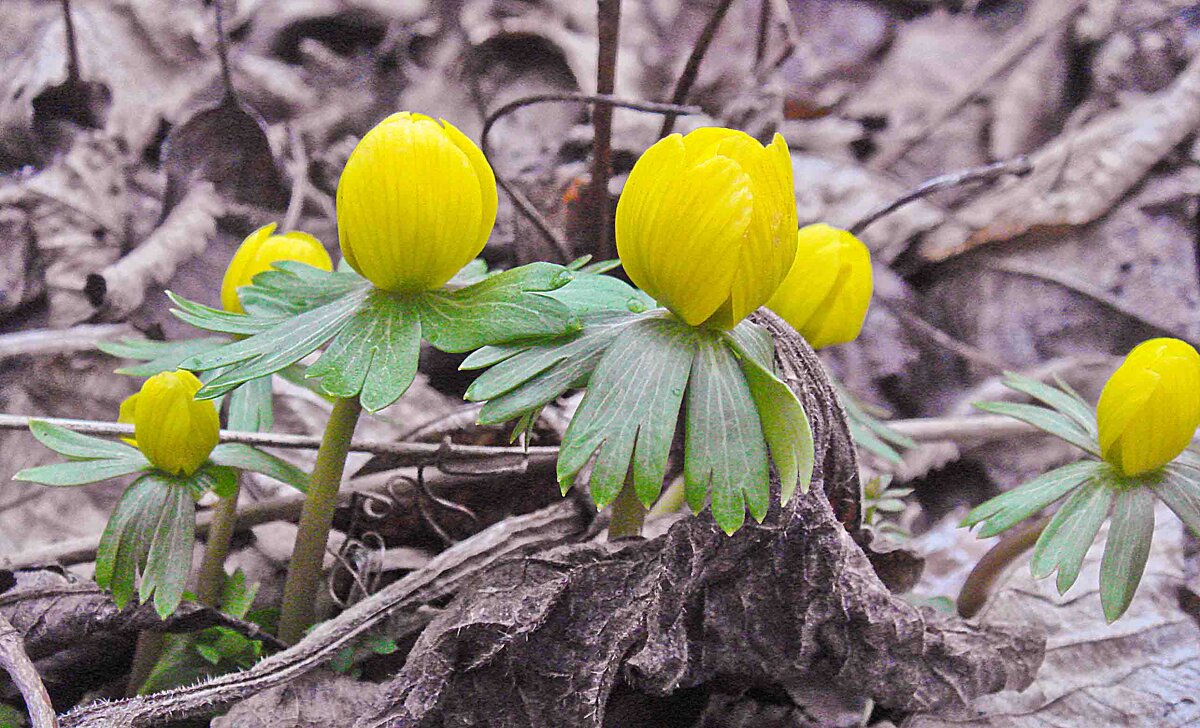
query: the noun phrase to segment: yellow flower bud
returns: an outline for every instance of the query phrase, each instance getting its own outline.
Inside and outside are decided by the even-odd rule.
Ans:
[[[281,261],[296,261],[327,271],[332,271],[332,262],[323,245],[314,237],[306,233],[295,231],[273,236],[276,225],[271,223],[256,230],[245,239],[232,258],[226,270],[221,287],[221,302],[226,311],[239,313],[243,311],[236,289],[250,284],[254,276],[270,269],[274,263]]]
[[[1132,476],[1155,470],[1177,457],[1189,443],[1200,425],[1200,356],[1190,344],[1171,338],[1158,338],[1144,342],[1132,350],[1104,387],[1097,408],[1100,447],[1103,458],[1123,474]]]
[[[413,113],[403,112],[391,115],[367,133],[352,152],[339,181],[336,204],[341,252],[350,265],[379,288],[399,292],[430,290],[442,286],[482,250],[494,225],[497,208],[497,193],[494,175],[484,155],[472,141],[449,123]]]
[[[657,142],[646,151],[632,169],[617,206],[615,231],[618,250],[624,269],[633,282],[689,324],[729,329],[768,300],[783,280],[794,259],[796,217],[790,153],[779,134],[765,147],[743,132],[720,128],[702,128],[683,136],[676,133]]]
[[[869,249],[851,233],[825,224],[812,224],[799,230],[795,260],[787,276],[767,305],[784,319],[805,338],[814,349],[849,342],[857,337],[863,325],[873,291],[873,280]]]
[[[134,424],[135,437],[133,442],[156,468],[172,474],[191,475],[204,463],[219,440],[219,420],[214,402],[194,400],[194,396],[202,384],[192,373],[185,371],[161,372],[149,378],[138,392],[122,402],[118,422]]]

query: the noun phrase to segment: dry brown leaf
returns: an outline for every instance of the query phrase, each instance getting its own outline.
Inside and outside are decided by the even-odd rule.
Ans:
[[[1047,634],[1046,658],[1034,684],[1021,692],[1007,691],[976,699],[973,710],[947,716],[915,716],[904,724],[905,728],[949,728],[953,726],[987,726],[991,728],[1042,728],[1052,726],[1127,726],[1133,728],[1170,728],[1196,725],[1200,718],[1200,704],[1194,699],[1200,682],[1200,635],[1192,618],[1178,607],[1178,590],[1183,578],[1181,544],[1183,533],[1179,521],[1162,506],[1156,512],[1155,537],[1144,578],[1128,612],[1114,624],[1106,625],[1099,602],[1097,584],[1102,545],[1091,548],[1076,586],[1060,597],[1051,579],[1034,582],[1023,559],[980,615],[980,622],[1015,620],[1044,628]]]
[[[1033,156],[1033,173],[1021,178],[1011,179],[956,211],[954,221],[929,234],[918,250],[927,261],[941,261],[990,242],[1008,240],[1039,227],[1084,225],[1102,216],[1145,176],[1147,172],[1200,125],[1200,58],[1194,59],[1165,92],[1128,101],[1122,107],[1089,122],[1079,131],[1053,141]]]

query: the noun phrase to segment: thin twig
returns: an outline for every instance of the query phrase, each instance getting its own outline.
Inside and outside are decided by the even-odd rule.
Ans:
[[[592,112],[593,130],[593,161],[591,182],[589,186],[590,208],[595,216],[595,243],[591,252],[601,260],[616,258],[615,248],[609,245],[608,200],[608,183],[611,171],[611,153],[613,106],[601,104],[594,107]],[[619,44],[620,0],[598,0],[598,32],[597,93],[601,95],[610,95],[614,92],[616,68]]]
[[[65,31],[65,40],[67,48],[67,75],[66,84],[78,83],[81,74],[76,33],[70,7],[70,0],[61,0]]]
[[[491,157],[490,133],[494,125],[504,116],[526,106],[549,102],[574,102],[625,108],[650,113],[675,113],[681,115],[699,113],[699,107],[646,102],[607,95],[576,93],[546,93],[519,98],[501,106],[486,116],[480,138],[480,146],[485,156]],[[507,193],[516,207],[554,247],[564,263],[575,257],[566,239],[551,227],[549,223],[526,196],[513,186],[501,174],[495,173],[497,184]]]
[[[557,455],[557,447],[539,446],[526,448],[497,446],[480,446],[451,443],[415,443],[368,441],[353,441],[350,447],[350,451],[392,455],[400,459],[396,466],[438,464],[449,462],[489,460],[493,458],[527,455],[531,460]],[[0,414],[0,430],[14,430],[27,429],[30,421],[43,421],[80,433],[101,436],[129,437],[134,433],[132,425],[100,421],[6,414]],[[317,449],[321,439],[315,436],[222,430],[219,437],[222,442],[243,443],[257,446],[290,449]]]
[[[216,45],[225,97],[224,101],[228,102],[237,99],[232,82],[228,56],[228,42],[224,27],[223,8],[223,0],[214,0],[216,32],[217,36]]]
[[[1095,285],[1050,268],[1015,260],[1002,260],[986,264],[986,268],[1006,273],[1030,278],[1057,285],[1086,297],[1163,335],[1187,341],[1189,336],[1176,330],[1166,322],[1152,320],[1102,289]]]
[[[680,104],[685,102],[698,75],[699,69],[705,55],[723,19],[732,3],[732,0],[720,0],[720,2],[702,31],[688,58],[683,71],[675,86],[671,99],[671,103]],[[664,118],[659,134],[660,138],[668,136],[671,132],[677,118],[675,114],[667,114]]]
[[[929,340],[966,360],[976,364],[993,373],[998,374],[1012,368],[997,360],[987,353],[971,345],[957,339],[915,314],[897,306],[889,305],[887,301],[880,302],[906,325],[922,334]]]
[[[554,247],[561,257],[561,262],[569,262],[573,257],[571,247],[563,236],[553,229],[545,218],[525,195],[514,187],[498,173],[494,173],[499,187],[505,191],[517,208],[542,234]]]
[[[991,182],[1008,175],[1025,176],[1032,172],[1033,168],[1028,158],[1022,155],[1015,158],[932,178],[924,182],[895,200],[868,214],[849,228],[850,233],[858,236],[869,226],[881,218],[906,205],[935,193],[969,184]]]
[[[307,196],[309,161],[303,138],[294,125],[288,124],[288,131],[289,140],[293,156],[293,181],[288,205],[283,219],[282,228],[284,232],[295,230]]]
[[[772,0],[761,0],[760,12],[756,38],[755,55],[755,69],[761,68],[765,55],[770,28],[771,10],[771,6]]]
[[[494,125],[503,117],[524,107],[536,104],[551,102],[584,103],[616,107],[649,113],[686,115],[699,113],[703,111],[697,106],[644,101],[609,95],[567,92],[538,94],[522,97],[509,102],[489,113],[485,119],[480,139],[481,150],[487,155],[491,155],[490,133]]]
[[[138,334],[129,324],[81,324],[68,329],[37,329],[0,335],[0,359],[18,356],[61,354],[95,350],[97,342],[114,340]]]
[[[0,615],[0,666],[6,671],[24,699],[31,720],[32,728],[57,728],[58,724],[56,714],[45,687],[37,671],[24,648],[22,636],[3,615]]]

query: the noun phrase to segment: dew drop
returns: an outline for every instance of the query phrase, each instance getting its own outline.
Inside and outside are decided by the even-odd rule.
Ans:
[[[644,301],[637,297],[630,297],[626,303],[628,310],[634,313],[642,313],[648,309],[648,307]]]

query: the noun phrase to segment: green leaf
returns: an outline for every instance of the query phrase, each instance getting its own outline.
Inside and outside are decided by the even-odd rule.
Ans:
[[[483,258],[475,258],[456,273],[446,285],[449,288],[462,288],[479,282],[488,277],[489,273],[487,263]]]
[[[575,276],[561,267],[547,263],[534,263],[497,274],[468,287],[452,291],[444,290],[430,291],[417,299],[422,329],[426,340],[437,349],[448,352],[467,352],[483,346],[536,337],[558,336],[581,328],[578,319],[565,305],[541,293],[561,288]]]
[[[814,443],[810,424],[802,405],[789,387],[762,365],[761,360],[773,361],[773,354],[768,358],[761,351],[758,357],[750,356],[737,338],[730,336],[734,350],[741,354],[742,369],[760,419],[762,430],[781,481],[781,500],[788,504],[798,485],[802,493],[807,493],[811,482],[814,465]]]
[[[167,476],[157,473],[148,473],[137,480],[126,490],[115,506],[98,546],[95,577],[101,587],[111,590],[118,607],[123,608],[131,599],[138,570],[144,563],[157,520],[175,483]]]
[[[631,466],[638,499],[648,508],[658,497],[666,471],[668,457],[696,348],[696,334],[692,328],[674,319],[650,318],[631,324],[615,340],[600,360],[590,378],[587,391],[563,438],[557,468],[560,482],[568,482],[596,454],[590,480],[591,494],[598,507],[608,506],[618,496]]]
[[[648,311],[658,306],[653,298],[617,278],[610,276],[580,273],[566,285],[542,295],[558,301],[566,306],[576,315],[609,311],[640,313]]]
[[[309,477],[303,470],[284,460],[247,444],[239,443],[223,443],[216,446],[210,456],[210,460],[215,464],[262,474],[289,485],[303,492],[307,492]]]
[[[210,399],[224,394],[245,382],[274,373],[300,361],[347,327],[356,314],[365,304],[369,290],[356,290],[337,300],[324,306],[281,321],[265,331],[207,353],[195,356],[182,363],[183,368],[195,371],[203,371],[224,367],[230,368],[204,387],[195,395],[200,399]]]
[[[158,516],[139,590],[139,599],[144,602],[153,595],[155,609],[160,618],[165,618],[174,612],[182,599],[188,575],[191,570],[194,541],[195,517],[195,503],[185,488],[172,487]]]
[[[150,465],[139,452],[138,457],[126,457],[115,459],[75,461],[38,466],[22,470],[12,477],[17,480],[57,487],[69,487],[90,484],[150,469]]]
[[[570,388],[584,385],[608,348],[621,332],[642,318],[627,313],[619,314],[589,314],[584,330],[570,339],[554,341],[532,347],[500,362],[478,377],[467,390],[465,397],[471,401],[487,400],[478,417],[480,424],[499,424],[539,408],[559,397]]]
[[[385,655],[392,654],[397,651],[399,647],[395,640],[384,635],[370,635],[364,641],[364,645],[372,652],[379,655]]]
[[[29,422],[29,431],[40,442],[53,451],[73,459],[86,460],[144,458],[136,448],[122,442],[94,437],[80,433],[44,421],[34,420]]]
[[[899,452],[876,435],[864,424],[853,419],[847,407],[848,423],[848,428],[852,439],[857,446],[892,464],[899,464],[904,460]]]
[[[359,396],[363,408],[369,412],[375,412],[393,403],[408,389],[416,375],[422,330],[417,310],[411,300],[379,290],[372,290],[365,302],[336,336],[324,353],[308,370],[306,376],[320,379],[322,390],[331,395],[344,398]]]
[[[149,377],[165,371],[173,371],[179,368],[180,363],[194,355],[210,351],[227,343],[228,339],[217,337],[209,337],[169,342],[145,340],[126,340],[119,342],[98,342],[97,347],[102,351],[114,357],[143,361],[144,363],[115,370],[119,374],[138,377]]]
[[[1064,593],[1075,583],[1087,552],[1108,513],[1112,498],[1112,490],[1100,479],[1091,479],[1072,495],[1053,517],[1040,536],[1035,546],[1031,563],[1031,570],[1035,579],[1045,578],[1058,569],[1056,585],[1060,593]]]
[[[1155,493],[1195,535],[1200,536],[1200,475],[1171,463],[1166,468],[1163,479],[1157,482],[1152,482],[1149,486]]]
[[[212,645],[203,643],[197,643],[194,647],[197,653],[208,662],[213,665],[218,665],[223,658],[222,652],[216,647]]]
[[[746,319],[726,334],[736,343],[736,349],[740,355],[751,358],[763,369],[774,375],[775,371],[774,361],[775,355],[774,341],[768,331]]]
[[[254,276],[251,285],[239,288],[239,299],[247,312],[254,316],[293,315],[324,306],[356,290],[365,290],[371,285],[355,272],[327,272],[297,261],[278,261],[273,264],[275,269],[262,272]]]
[[[195,499],[198,499],[210,490],[219,498],[227,498],[233,496],[238,490],[238,472],[233,468],[210,464],[196,472],[189,478],[182,479]]]
[[[1023,393],[1048,405],[1062,414],[1078,425],[1083,431],[1095,438],[1097,431],[1096,412],[1075,395],[1014,372],[1005,372],[1005,385],[1014,390]]]
[[[166,295],[178,307],[170,309],[170,313],[180,320],[196,328],[211,332],[238,335],[253,335],[266,331],[287,320],[289,316],[278,314],[254,316],[228,312],[187,300],[170,291],[166,291]]]
[[[490,346],[481,347],[467,356],[459,367],[462,372],[487,368],[537,346],[536,343],[526,342],[522,343]]]
[[[978,409],[997,414],[1005,415],[1024,422],[1055,436],[1095,456],[1100,457],[1098,444],[1094,435],[1090,435],[1071,419],[1057,411],[1040,406],[1008,402],[978,402],[973,405]]]
[[[1121,490],[1117,495],[1100,570],[1100,597],[1106,621],[1111,623],[1123,615],[1129,606],[1139,585],[1150,551],[1154,530],[1154,502],[1148,489],[1141,487],[1132,487]]]
[[[28,725],[25,714],[19,710],[8,705],[0,704],[0,728],[24,728]]]
[[[234,389],[229,396],[228,429],[245,432],[264,432],[270,430],[273,424],[273,393],[271,377],[267,376],[251,380]]]
[[[1004,531],[1040,511],[1087,480],[1098,477],[1105,471],[1107,465],[1089,460],[1070,464],[1044,474],[1006,493],[991,499],[973,509],[965,518],[962,525],[973,526],[981,522],[985,523],[978,536],[988,538]]]
[[[700,339],[698,352],[694,360],[687,395],[687,420],[685,438],[685,490],[688,503],[697,512],[702,508],[706,494],[710,494],[712,513],[719,526],[730,535],[742,526],[747,508],[756,520],[761,521],[768,511],[770,494],[769,469],[763,431],[751,392],[741,368],[721,337]]]
[[[886,423],[869,413],[853,394],[839,383],[835,382],[835,389],[839,396],[839,400],[847,414],[851,435],[856,444],[864,449],[877,455],[890,462],[897,463],[901,462],[902,458],[895,448],[911,449],[917,447],[916,442],[891,428]]]
[[[258,591],[258,584],[248,585],[244,571],[240,567],[225,579],[221,596],[221,611],[243,620],[249,612]]]

